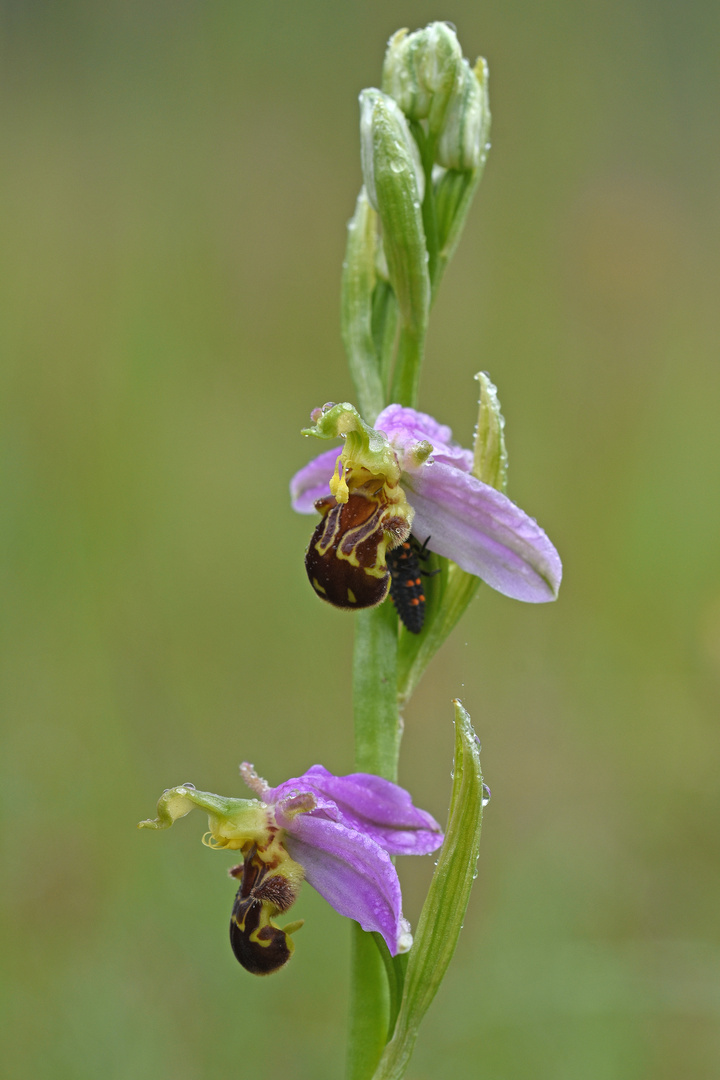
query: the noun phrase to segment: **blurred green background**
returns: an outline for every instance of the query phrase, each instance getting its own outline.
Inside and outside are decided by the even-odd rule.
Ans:
[[[153,1080],[243,1077],[336,1080],[343,1068],[348,926],[308,887],[295,910],[306,919],[291,966],[271,979],[253,979],[235,964],[226,937],[234,887],[224,873],[232,857],[202,848],[200,815],[161,835],[135,831],[164,787],[181,782],[241,795],[236,764],[246,758],[275,783],[319,761],[338,773],[351,770],[350,618],[316,602],[301,565],[312,522],[289,511],[286,483],[312,449],[298,434],[314,405],[352,396],[339,341],[339,278],[346,224],[360,183],[356,94],[379,81],[385,41],[396,28],[450,18],[471,61],[480,52],[490,61],[493,147],[477,202],[433,315],[420,401],[468,444],[475,418],[474,372],[485,367],[498,385],[508,427],[511,495],[546,527],[566,562],[559,603],[526,607],[485,590],[430,669],[408,711],[400,780],[443,820],[450,786],[452,696],[462,696],[483,739],[485,776],[494,792],[483,835],[479,876],[456,959],[426,1022],[409,1075],[414,1080],[670,1080],[720,1075],[718,701],[720,684],[719,161],[718,123],[720,7],[709,0],[599,0],[297,3],[182,0],[3,0],[2,11],[1,319],[2,719],[4,1038],[0,1072],[13,1080]],[[408,915],[416,919],[433,860],[400,860]]]

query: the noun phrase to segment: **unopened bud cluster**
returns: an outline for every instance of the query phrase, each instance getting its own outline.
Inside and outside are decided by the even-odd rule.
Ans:
[[[427,134],[437,144],[436,163],[442,167],[462,171],[470,171],[480,167],[486,154],[490,117],[487,94],[487,68],[484,60],[479,59],[473,69],[463,56],[454,31],[447,23],[436,22],[413,34],[401,29],[390,39],[385,59],[382,84],[384,92],[395,100],[409,121],[424,121]]]
[[[360,95],[360,125],[363,186],[349,232],[343,280],[343,335],[362,413],[371,420],[391,401],[411,406],[415,402],[430,307],[446,265],[455,249],[487,156],[490,119],[487,88],[487,64],[480,58],[473,67],[463,56],[453,27],[437,21],[414,33],[401,29],[390,39],[385,56],[381,88],[364,89]]]

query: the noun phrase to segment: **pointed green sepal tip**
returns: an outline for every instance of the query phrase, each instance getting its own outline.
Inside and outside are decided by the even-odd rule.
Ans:
[[[453,28],[445,22],[433,22],[423,29],[410,33],[405,29],[399,31],[389,39],[383,68],[382,89],[393,97],[408,118],[415,121],[427,119],[430,135],[439,133],[450,98],[460,78],[462,52]]]
[[[501,411],[496,388],[485,371],[475,375],[480,387],[478,422],[475,433],[474,448],[473,473],[479,480],[500,491],[505,491],[507,483],[508,460],[504,434],[505,421]]]
[[[259,801],[225,797],[197,790],[190,783],[163,791],[157,805],[157,817],[139,822],[137,827],[160,830],[167,829],[177,820],[186,816],[196,807],[205,810],[208,815],[209,836],[207,842],[210,847],[224,847],[236,851],[249,842],[265,845],[269,842],[269,822],[266,807]]]
[[[439,987],[457,945],[476,871],[483,807],[486,801],[480,764],[480,745],[467,712],[460,701],[454,701],[455,716],[455,754],[451,802],[445,839],[415,933],[415,942],[409,954],[401,1005],[392,1039],[388,1043],[373,1080],[399,1080],[405,1073],[421,1022]]]

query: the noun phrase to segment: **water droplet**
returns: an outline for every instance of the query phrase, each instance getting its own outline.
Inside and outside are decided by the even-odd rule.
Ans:
[[[185,782],[182,786],[187,789],[196,790],[195,785],[189,782]]]
[[[390,169],[396,174],[402,173],[404,166],[404,162],[397,160],[393,160],[390,164]]]
[[[491,798],[491,792],[488,786],[483,783],[483,791],[482,806],[483,808],[487,806]]]

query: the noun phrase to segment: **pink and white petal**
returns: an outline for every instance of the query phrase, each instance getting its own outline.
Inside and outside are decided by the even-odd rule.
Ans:
[[[300,513],[311,513],[315,512],[314,504],[316,500],[330,494],[329,482],[334,472],[337,459],[342,451],[341,447],[325,451],[311,461],[294,475],[290,484],[290,491],[293,509]]]
[[[403,458],[402,451],[410,449],[417,442],[428,441],[433,445],[433,456],[436,461],[441,461],[466,471],[471,470],[473,457],[472,452],[464,449],[453,440],[451,430],[448,426],[440,424],[431,416],[408,407],[392,404],[382,410],[375,423],[376,429],[384,432]]]
[[[340,821],[349,827],[364,832],[391,854],[426,854],[435,850],[442,844],[443,834],[440,826],[429,813],[414,806],[409,793],[398,785],[372,774],[358,773],[342,776],[333,775],[321,765],[313,765],[302,777],[288,781],[265,794],[266,801],[276,803],[297,792],[311,792],[315,798],[317,807],[311,814]]]
[[[506,496],[468,474],[440,462],[423,466],[417,473],[404,475],[403,484],[415,513],[413,532],[421,541],[429,537],[428,548],[454,561],[464,570],[479,577],[502,594],[526,602],[544,602],[556,599],[562,575],[562,567],[558,553],[542,529]]]
[[[365,931],[380,931],[392,955],[398,952],[398,938],[402,931],[401,892],[396,870],[387,852],[370,838],[339,823],[307,815],[299,815],[292,824],[292,833],[286,834],[285,845],[292,858],[303,866],[307,880],[341,915],[356,920]]]

